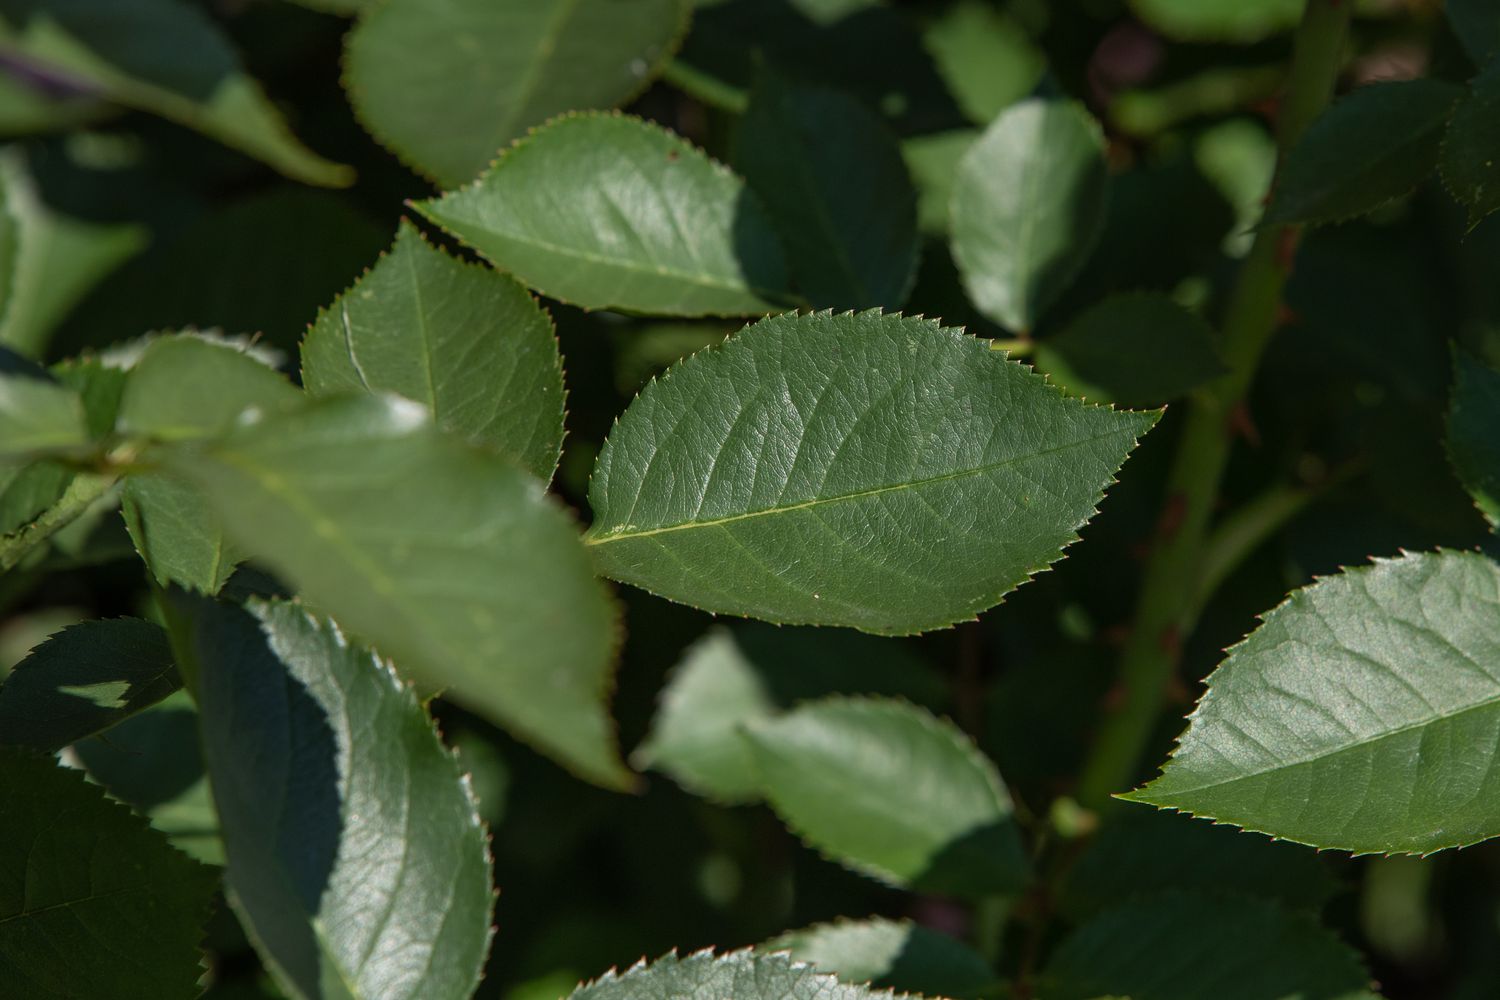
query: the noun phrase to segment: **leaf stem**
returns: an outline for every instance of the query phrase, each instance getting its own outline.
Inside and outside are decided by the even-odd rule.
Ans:
[[[0,573],[8,572],[22,562],[30,553],[60,530],[73,522],[110,491],[117,478],[113,473],[78,472],[71,481],[60,498],[36,519],[15,532],[0,538]]]
[[[1204,552],[1212,510],[1234,438],[1234,427],[1265,346],[1276,327],[1277,314],[1298,234],[1296,226],[1267,226],[1260,228],[1240,270],[1226,309],[1221,347],[1229,372],[1192,397],[1167,484],[1166,499],[1154,546],[1146,565],[1133,624],[1120,661],[1121,698],[1102,726],[1080,778],[1079,799],[1086,807],[1099,808],[1133,779],[1156,724],[1167,689],[1176,671],[1180,646],[1198,602]],[[1350,16],[1351,0],[1309,0],[1295,37],[1286,93],[1279,110],[1277,136],[1281,159],[1328,104],[1338,74]]]
[[[749,96],[747,92],[695,68],[678,58],[673,58],[666,63],[661,74],[662,79],[678,89],[716,108],[735,114],[743,114],[749,105]]]

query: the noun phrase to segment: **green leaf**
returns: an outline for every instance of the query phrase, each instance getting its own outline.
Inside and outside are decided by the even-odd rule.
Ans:
[[[1454,350],[1455,379],[1449,402],[1447,446],[1452,464],[1480,510],[1494,527],[1500,530],[1500,433],[1500,372],[1483,364],[1462,350]]]
[[[1410,192],[1435,169],[1445,126],[1463,91],[1458,86],[1435,78],[1376,83],[1358,88],[1317,118],[1288,156],[1276,182],[1274,197],[1265,215],[1264,223],[1338,222],[1361,215]]]
[[[1161,294],[1139,293],[1109,298],[1079,315],[1061,332],[1038,342],[1035,354],[1037,368],[1070,392],[1098,402],[1111,402],[1127,406],[1153,406],[1172,401],[1227,371],[1215,348],[1216,334],[1205,321]]]
[[[563,438],[564,390],[561,362],[550,318],[519,283],[488,268],[463,262],[428,244],[415,227],[403,220],[391,251],[318,317],[301,346],[303,383],[311,395],[328,395],[345,391],[392,392],[428,406],[440,427],[492,449],[546,482],[556,468]]]
[[[1248,252],[1254,238],[1253,228],[1263,214],[1265,196],[1271,185],[1277,160],[1277,151],[1275,141],[1264,124],[1248,118],[1233,118],[1205,129],[1194,139],[1193,160],[1200,173],[1234,210],[1234,225],[1223,241],[1224,251],[1231,256],[1241,258]]]
[[[1445,0],[1444,9],[1453,30],[1471,59],[1477,65],[1481,65],[1500,48],[1500,4],[1492,0]]]
[[[1067,872],[1058,889],[1059,909],[1074,919],[1166,888],[1240,894],[1268,899],[1292,908],[1317,911],[1340,887],[1320,856],[1299,846],[1246,835],[1230,827],[1198,822],[1184,816],[1152,810],[1126,809],[1111,815]]]
[[[1008,592],[1059,557],[1154,414],[1118,412],[1065,398],[1039,376],[977,340],[928,320],[870,313],[775,316],[677,365],[629,406],[601,451],[589,492],[596,519],[586,536],[601,571],[616,579],[704,609],[790,623],[846,625],[877,633],[909,633],[950,625],[995,605]]]
[[[810,964],[820,971],[834,975],[847,984],[864,984],[927,996],[970,997],[992,991],[996,977],[982,957],[952,938],[909,921],[874,917],[863,920],[841,920],[787,933],[757,948],[761,952],[786,951],[793,960]]]
[[[956,727],[906,703],[873,699],[832,698],[805,704],[780,717],[752,723],[745,729],[765,796],[787,825],[820,851],[854,869],[897,886],[968,897],[1014,892],[1027,880],[1027,862],[1013,817],[1011,800],[993,766]]]
[[[55,462],[40,461],[22,465],[0,465],[0,535],[9,535],[30,523],[60,499],[73,477],[72,471],[66,466]]]
[[[11,256],[7,276],[0,276],[0,344],[32,358],[44,357],[53,329],[92,287],[144,247],[147,233],[141,226],[88,222],[55,212],[42,202],[17,150],[0,151],[0,222]]]
[[[1041,314],[1073,279],[1099,236],[1105,210],[1108,183],[1103,136],[1097,122],[1079,105],[1067,102],[1032,100],[1015,105],[995,119],[960,161],[951,196],[952,251],[970,297],[983,314],[1016,332],[1030,331]]]
[[[917,209],[919,228],[923,234],[933,236],[947,236],[950,227],[949,212],[953,185],[960,161],[980,136],[980,131],[973,129],[960,129],[907,138],[901,143],[902,154],[918,193]]]
[[[765,71],[759,77],[736,137],[733,162],[765,205],[786,246],[792,275],[801,293],[814,307],[861,308],[877,306],[894,309],[904,302],[914,276],[918,252],[915,195],[896,140],[879,117],[854,98],[836,91],[791,83]]]
[[[177,601],[172,615],[184,622],[179,636],[196,682],[205,760],[215,795],[227,862],[226,883],[258,949],[292,995],[307,998],[468,998],[476,986],[489,945],[492,898],[486,834],[455,757],[444,748],[414,692],[380,659],[349,642],[334,626],[293,603],[253,601],[244,609],[199,598]]]
[[[155,339],[148,345],[128,377],[120,403],[117,427],[122,434],[169,442],[224,434],[239,421],[297,406],[303,395],[286,379],[239,345],[192,334],[182,334]]]
[[[1041,995],[1051,1000],[1089,1000],[1110,994],[1137,1000],[1377,1000],[1357,955],[1308,915],[1289,913],[1264,900],[1170,892],[1129,902],[1098,916],[1078,929],[1055,950],[1043,974]]]
[[[703,1000],[889,1000],[890,993],[856,985],[846,985],[803,964],[795,963],[785,955],[766,955],[748,949],[716,956],[706,949],[683,958],[672,952],[648,964],[642,960],[622,973],[612,970],[593,981],[581,985],[570,994],[568,1000],[671,1000],[688,997]]]
[[[74,450],[88,443],[89,437],[83,405],[78,393],[58,382],[43,370],[0,348],[0,463],[13,462],[52,453]]]
[[[1458,103],[1444,136],[1438,165],[1444,185],[1455,198],[1467,208],[1470,229],[1500,207],[1500,60],[1496,60],[1470,82],[1467,94]]]
[[[0,743],[53,751],[104,730],[162,700],[181,686],[165,633],[156,625],[133,617],[83,622],[52,635],[18,664],[0,688]]]
[[[1490,733],[1500,716],[1500,566],[1475,552],[1410,554],[1341,573],[1293,593],[1212,673],[1189,726],[1159,778],[1124,798],[1180,810],[1312,846],[1364,853],[1425,853],[1474,843],[1500,833],[1500,769],[1494,766]]]
[[[964,114],[976,124],[987,125],[1002,111],[1031,92],[1047,69],[1046,57],[1020,25],[994,7],[979,0],[961,0],[929,24],[923,35],[923,42]]]
[[[245,73],[227,39],[205,13],[183,0],[132,0],[127,5],[108,0],[5,0],[0,5],[0,52],[9,60],[70,81],[74,88],[87,90],[120,105],[157,114],[194,129],[262,161],[291,178],[314,184],[342,186],[353,181],[350,169],[317,156],[300,143],[257,83]]]
[[[633,779],[618,763],[606,702],[618,629],[614,604],[591,570],[571,519],[545,495],[537,480],[505,462],[438,433],[422,406],[394,397],[332,397],[233,431],[219,442],[159,449],[154,459],[201,490],[233,540],[282,575],[311,601],[386,654],[405,672],[489,716],[586,777],[609,787],[626,787]]]
[[[226,537],[215,513],[210,509],[201,492],[185,479],[164,473],[142,473],[127,478],[122,494],[122,515],[133,546],[158,584],[164,587],[174,584],[206,594],[217,594],[247,554]]]
[[[1148,25],[1175,39],[1210,42],[1253,42],[1296,26],[1306,0],[1130,0],[1134,12]]]
[[[497,265],[546,295],[586,308],[609,308],[668,315],[741,315],[768,312],[788,301],[786,269],[779,241],[763,209],[741,180],[687,142],[653,124],[617,113],[570,114],[547,124],[513,146],[472,185],[413,207]]]
[[[5,969],[4,992],[31,1000],[71,1000],[78,997],[109,997],[113,1000],[186,1000],[200,995],[198,942],[207,917],[215,880],[213,872],[170,848],[165,837],[85,780],[82,772],[58,766],[54,760],[14,748],[0,748],[0,827],[6,834],[0,847],[0,968]]]
[[[357,115],[374,136],[405,161],[448,188],[468,182],[492,162],[499,151],[537,125],[562,112],[622,105],[645,89],[683,39],[692,5],[688,0],[533,0],[520,4],[497,4],[489,0],[452,0],[437,6],[418,0],[391,0],[367,11],[347,38],[345,85]]]

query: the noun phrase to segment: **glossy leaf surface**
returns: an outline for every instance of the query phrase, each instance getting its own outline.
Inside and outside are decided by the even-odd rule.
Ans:
[[[1127,797],[1307,844],[1362,853],[1427,853],[1500,835],[1500,770],[1495,761],[1496,732],[1500,732],[1500,566],[1476,552],[1409,554],[1347,571],[1295,592],[1208,677],[1208,687],[1162,776]]]
[[[630,783],[617,759],[605,704],[616,638],[615,609],[604,587],[595,579],[571,521],[532,476],[437,432],[421,405],[392,397],[356,396],[326,399],[235,432],[203,448],[162,449],[158,460],[203,491],[233,540],[296,585],[305,596],[394,660],[398,668],[495,719],[591,779],[614,787]]]
[[[794,961],[807,963],[850,984],[863,984],[926,996],[967,997],[982,995],[995,987],[995,975],[980,956],[960,942],[944,934],[913,923],[874,917],[862,920],[841,920],[790,932],[758,947],[763,952],[786,951]]]
[[[621,105],[646,87],[679,42],[688,24],[689,0],[528,0],[524,3],[496,3],[491,0],[453,0],[436,6],[417,0],[394,0],[373,7],[358,23],[347,40],[345,84],[358,116],[374,135],[401,158],[447,187],[457,186],[474,178],[514,139],[561,112]]]
[[[196,678],[205,760],[214,791],[226,856],[228,885],[263,957],[295,996],[310,998],[461,1000],[472,994],[488,947],[492,901],[486,836],[455,758],[444,748],[412,689],[402,684],[387,664],[346,640],[335,627],[294,604],[254,601],[245,609],[199,599],[178,603]]]
[[[1276,182],[1275,196],[1265,215],[1265,223],[1312,222],[1338,222],[1369,211],[1412,190],[1435,169],[1446,123],[1463,92],[1460,87],[1442,80],[1420,79],[1379,83],[1358,88],[1318,118],[1288,156]]]
[[[1495,60],[1469,84],[1469,89],[1454,111],[1443,141],[1439,164],[1444,184],[1457,200],[1467,208],[1470,228],[1500,208],[1500,60]]]
[[[564,388],[561,362],[550,318],[519,283],[488,268],[462,262],[426,242],[413,225],[403,222],[390,252],[317,318],[301,347],[303,384],[313,396],[355,391],[392,392],[427,406],[440,427],[494,450],[545,481],[555,469],[563,437]]]
[[[215,881],[212,871],[174,850],[163,835],[85,780],[82,772],[60,766],[52,759],[14,748],[0,748],[0,828],[7,834],[0,843],[0,968],[4,969],[3,993],[29,1000],[67,1000],[78,997],[109,997],[121,1000],[188,1000],[199,995],[199,944]]]
[[[1096,121],[1078,104],[1056,101],[1031,100],[1015,105],[996,118],[960,161],[951,196],[952,251],[970,297],[982,314],[1016,332],[1027,332],[1077,273],[1097,239],[1103,222],[1108,183],[1102,133]]]
[[[852,97],[836,91],[794,84],[766,72],[759,79],[736,135],[734,163],[768,210],[784,241],[793,278],[802,294],[815,308],[898,308],[906,298],[917,261],[916,199],[896,139],[877,115]]]
[[[1454,360],[1455,378],[1449,402],[1447,443],[1451,461],[1460,478],[1491,525],[1500,528],[1500,372],[1478,361],[1466,352],[1456,351]]]
[[[648,964],[643,960],[621,973],[613,970],[573,991],[567,1000],[668,1000],[690,996],[698,1000],[873,1000],[890,994],[863,986],[845,985],[807,965],[795,963],[785,955],[763,955],[748,949],[719,956],[705,950],[681,958],[673,952]]]
[[[0,742],[53,751],[99,732],[164,699],[181,686],[166,635],[159,626],[133,617],[82,622],[51,636],[13,669],[0,688]]]
[[[994,768],[959,729],[907,703],[873,699],[836,698],[804,704],[782,716],[749,725],[746,730],[766,798],[790,828],[828,856],[893,885],[969,897],[1014,892],[1026,881],[1027,862],[1012,816],[1012,803]]]
[[[611,308],[669,315],[744,315],[767,312],[789,301],[784,253],[766,213],[741,180],[687,142],[653,124],[618,114],[577,114],[552,121],[512,147],[472,185],[414,207],[494,263],[545,295],[587,308]]]
[[[909,633],[946,626],[982,611],[1057,558],[1093,508],[1134,442],[1156,419],[1152,413],[1119,412],[1065,398],[1038,376],[975,339],[927,320],[868,313],[775,316],[680,364],[636,398],[604,445],[591,483],[590,500],[596,519],[586,538],[602,571],[617,579],[704,609],[790,623],[846,625],[877,633]]]

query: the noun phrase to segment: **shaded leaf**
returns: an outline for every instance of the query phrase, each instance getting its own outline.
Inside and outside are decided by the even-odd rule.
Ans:
[[[622,114],[572,114],[552,121],[513,146],[471,186],[413,206],[494,263],[544,294],[586,308],[611,308],[670,315],[742,315],[769,311],[788,299],[783,251],[763,209],[740,180],[689,143],[655,125]]]
[[[674,952],[647,964],[644,959],[622,973],[612,970],[597,979],[577,987],[567,1000],[669,1000],[688,996],[700,1000],[876,1000],[890,995],[865,986],[845,985],[807,965],[795,963],[785,955],[765,955],[748,949],[717,956],[706,950],[681,958]]]
[[[166,468],[201,489],[232,539],[286,578],[313,602],[396,661],[403,671],[493,718],[587,777],[616,788],[632,780],[617,761],[606,705],[617,629],[615,609],[605,588],[595,579],[570,519],[528,474],[437,432],[421,406],[394,397],[356,396],[324,399],[242,429],[201,447],[162,448],[154,455]]]
[[[1447,552],[1405,555],[1331,576],[1292,594],[1209,676],[1206,690],[1161,777],[1123,797],[1183,811],[1313,846],[1365,853],[1427,853],[1500,835],[1500,769],[1495,766],[1493,733],[1500,724],[1500,566],[1477,553]]]
[[[1377,1000],[1358,955],[1306,914],[1289,913],[1264,900],[1170,892],[1121,904],[1083,925],[1056,949],[1042,976],[1048,1000],[1090,1000],[1107,995],[1149,1000]]]
[[[758,947],[761,952],[787,951],[793,960],[807,963],[850,984],[864,984],[928,996],[972,997],[993,989],[996,978],[983,958],[966,946],[948,936],[914,923],[874,917],[863,920],[840,920],[784,934]]]
[[[1061,555],[1133,444],[1156,420],[1155,414],[1118,412],[1065,398],[1033,372],[989,349],[988,344],[927,320],[872,313],[774,316],[676,366],[631,404],[602,449],[589,492],[596,520],[585,537],[603,573],[702,609],[791,623],[847,625],[878,633],[909,633],[945,626],[982,611]]]
[[[123,5],[109,0],[5,0],[0,6],[0,50],[10,59],[121,105],[154,113],[201,132],[266,163],[290,177],[313,184],[346,185],[353,179],[350,169],[317,156],[300,143],[257,83],[245,73],[227,39],[203,11],[181,0],[135,0]]]
[[[225,536],[217,518],[200,491],[185,479],[165,473],[142,473],[128,478],[122,492],[122,513],[132,544],[160,586],[176,585],[208,594],[218,593],[247,554]]]
[[[1097,123],[1079,104],[1033,100],[1013,106],[995,119],[963,157],[954,180],[951,205],[952,251],[970,296],[983,314],[1017,332],[1030,331],[1043,311],[1074,278],[1097,239],[1103,222],[1108,182],[1102,133]]]
[[[1453,466],[1479,508],[1493,526],[1500,530],[1500,429],[1500,372],[1483,364],[1462,350],[1456,350],[1454,356],[1455,378],[1449,402],[1447,447]]]
[[[945,236],[949,233],[949,212],[953,185],[960,161],[981,134],[976,129],[959,129],[951,131],[907,138],[901,143],[902,154],[918,193],[917,211],[920,230],[926,235]]]
[[[1199,133],[1194,142],[1193,159],[1199,171],[1234,210],[1233,230],[1223,240],[1224,251],[1233,257],[1244,257],[1254,240],[1253,228],[1263,213],[1267,192],[1270,188],[1277,160],[1276,142],[1263,124],[1247,118],[1236,118],[1219,123]]]
[[[78,393],[61,384],[43,370],[0,347],[0,462],[14,462],[50,453],[71,451],[88,443],[89,437],[83,405]]]
[[[492,899],[486,836],[454,756],[444,748],[413,691],[398,680],[387,664],[346,640],[335,627],[291,603],[253,601],[244,609],[196,598],[175,604],[198,693],[204,756],[215,793],[227,863],[226,882],[261,954],[293,995],[309,998],[467,998],[476,987],[489,942]]]
[[[1112,297],[1083,312],[1060,333],[1038,342],[1035,354],[1037,368],[1072,393],[1097,402],[1111,402],[1127,406],[1149,406],[1170,402],[1227,371],[1215,348],[1216,334],[1203,319],[1178,305],[1167,296],[1146,293]]]
[[[313,396],[349,391],[393,392],[428,406],[440,427],[492,449],[543,480],[549,480],[557,464],[563,436],[564,389],[561,362],[550,318],[519,283],[486,267],[467,264],[428,244],[412,224],[403,221],[392,250],[316,319],[301,347],[303,384]]]
[[[1500,48],[1500,4],[1492,0],[1445,0],[1444,9],[1453,30],[1471,59],[1477,65],[1481,65]]]
[[[133,617],[82,622],[52,635],[16,666],[0,688],[0,743],[26,746],[41,750],[56,750],[101,731],[162,700],[181,686],[167,638],[160,626]]]
[[[107,996],[121,1000],[184,1000],[199,996],[199,941],[216,879],[211,871],[172,849],[162,834],[84,780],[83,772],[60,767],[54,760],[15,748],[0,748],[0,828],[7,832],[0,848],[0,965],[5,971],[4,989],[12,996],[38,1000]]]
[[[1251,42],[1294,27],[1299,19],[1306,0],[1131,0],[1131,6],[1139,17],[1150,26],[1174,38],[1193,41]]]
[[[1274,196],[1264,218],[1265,224],[1341,221],[1370,211],[1411,191],[1435,169],[1445,126],[1463,91],[1458,86],[1435,78],[1375,83],[1356,89],[1316,119],[1289,154],[1276,180]]]
[[[362,17],[346,41],[345,84],[356,113],[372,134],[401,158],[449,188],[473,179],[514,139],[561,112],[624,105],[650,83],[685,34],[692,5],[688,0],[532,0],[517,5],[486,0],[454,0],[437,6],[417,0],[395,0],[373,7]]]
[[[1459,101],[1442,142],[1439,166],[1444,185],[1467,210],[1470,229],[1500,207],[1500,60],[1496,60],[1469,84],[1468,93]]]
[[[937,68],[965,115],[976,124],[987,125],[1002,111],[1031,92],[1047,69],[1046,57],[1019,24],[990,5],[976,0],[960,0],[932,22],[923,33],[924,46],[932,55]]]
[[[1027,861],[1012,816],[1012,803],[993,766],[957,728],[903,702],[869,699],[832,698],[803,705],[779,717],[753,723],[745,729],[765,796],[787,825],[819,850],[861,872],[894,885],[969,897],[1017,891],[1027,878]]]
[[[900,307],[910,289],[918,256],[915,197],[897,142],[881,120],[858,101],[840,92],[795,84],[769,73],[761,73],[736,136],[734,162],[767,209],[787,248],[790,269],[800,292],[816,308]]]

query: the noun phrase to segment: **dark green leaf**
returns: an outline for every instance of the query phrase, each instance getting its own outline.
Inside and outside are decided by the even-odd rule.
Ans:
[[[442,745],[414,692],[399,681],[386,663],[347,641],[335,627],[291,603],[252,601],[246,609],[193,598],[177,603],[197,690],[204,750],[224,842],[229,888],[261,954],[293,995],[304,998],[458,1000],[472,995],[489,945],[492,899],[486,835],[456,760]]]
[[[1357,955],[1308,915],[1289,913],[1264,900],[1170,892],[1126,903],[1101,915],[1079,928],[1054,952],[1043,975],[1047,1000],[1089,1000],[1110,995],[1142,1000],[1377,1000]]]
[[[816,308],[898,308],[907,297],[917,260],[916,199],[896,140],[880,119],[857,100],[838,92],[790,83],[769,73],[761,74],[737,133],[734,162],[765,206],[783,238],[793,278],[803,296]]]
[[[1131,5],[1139,17],[1153,28],[1175,38],[1195,41],[1252,42],[1293,27],[1298,21],[1306,0],[1131,0]]]
[[[742,181],[690,144],[655,125],[622,114],[573,114],[552,121],[512,147],[475,184],[413,207],[495,263],[545,295],[587,308],[610,308],[671,315],[743,315],[770,311],[789,298],[783,253],[767,215]]]
[[[237,429],[219,442],[159,450],[164,466],[201,489],[233,540],[296,585],[303,594],[395,660],[401,669],[495,719],[592,780],[619,788],[632,780],[618,762],[606,707],[617,629],[615,608],[605,588],[595,579],[570,518],[545,495],[538,481],[505,462],[438,433],[422,406],[395,397],[355,396],[314,401],[304,408]]]
[[[191,334],[157,338],[148,345],[128,377],[120,403],[117,428],[124,434],[168,442],[223,434],[242,419],[255,419],[258,414],[270,414],[296,406],[302,398],[295,386],[239,345]]]
[[[1033,99],[1014,106],[996,118],[961,160],[954,182],[951,207],[952,250],[970,296],[984,315],[1017,332],[1027,332],[1077,273],[1097,239],[1104,216],[1108,181],[1102,133],[1096,121],[1078,104]]]
[[[939,71],[967,118],[980,125],[987,125],[1002,111],[1031,92],[1047,69],[1046,57],[1018,23],[982,0],[960,0],[929,25],[923,36],[924,45],[932,55]]]
[[[1204,320],[1162,295],[1144,293],[1120,296],[1105,300],[1078,316],[1061,333],[1038,342],[1035,355],[1037,368],[1071,393],[1098,402],[1111,402],[1127,406],[1153,406],[1172,401],[1227,371],[1215,348],[1216,335]]]
[[[454,0],[435,6],[422,0],[393,0],[376,6],[363,16],[347,40],[345,83],[356,112],[371,133],[404,160],[449,188],[466,183],[488,166],[506,145],[560,112],[620,105],[646,88],[685,34],[692,5],[688,0],[531,0],[516,4],[479,0]]]
[[[12,61],[33,66],[120,105],[150,112],[184,124],[261,160],[289,176],[313,184],[346,185],[353,179],[351,170],[313,154],[297,140],[258,84],[246,74],[228,41],[204,11],[182,0],[132,0],[124,5],[110,0],[5,0],[0,5],[0,51]]]
[[[1455,85],[1435,78],[1376,83],[1358,88],[1319,117],[1289,154],[1276,180],[1275,196],[1267,210],[1263,223],[1339,222],[1370,211],[1395,198],[1407,194],[1431,173],[1436,165],[1444,128],[1463,91]]]
[[[763,320],[721,346],[694,355],[647,388],[622,417],[600,453],[589,496],[596,518],[586,537],[600,568],[612,577],[708,610],[794,623],[847,625],[878,633],[909,633],[945,626],[983,611],[1055,559],[1089,515],[1135,440],[1155,422],[1156,414],[1119,412],[1074,401],[981,341],[927,320],[875,313],[788,315]]]
[[[747,949],[717,956],[706,950],[680,958],[673,952],[648,964],[643,960],[620,974],[612,970],[595,980],[581,985],[570,994],[568,1000],[676,1000],[690,997],[696,1000],[885,1000],[890,994],[864,986],[846,985],[803,964],[796,964],[785,955],[765,955]]]
[[[745,729],[765,796],[788,826],[825,854],[877,879],[921,890],[971,897],[1018,891],[1027,877],[1027,861],[1012,816],[1012,803],[993,766],[958,729],[907,703],[873,699],[833,698],[805,704],[777,718],[753,722]]]
[[[1442,143],[1439,166],[1444,184],[1457,200],[1467,208],[1470,229],[1500,207],[1500,60],[1496,60],[1469,84],[1468,92],[1454,110]]]
[[[316,319],[302,345],[303,384],[313,396],[352,391],[392,392],[428,406],[440,427],[492,449],[545,481],[550,479],[557,463],[563,436],[564,390],[561,363],[550,319],[519,283],[490,269],[463,262],[428,244],[413,226],[403,221],[392,250]]]
[[[1448,20],[1469,56],[1476,65],[1482,64],[1500,48],[1500,4],[1493,0],[1446,0],[1444,7]]]
[[[108,997],[112,1000],[188,1000],[199,995],[199,942],[215,882],[213,872],[170,848],[165,837],[85,780],[82,772],[61,767],[53,760],[18,749],[0,748],[0,875],[0,992],[20,1000],[71,1000],[82,997]]]
[[[1427,853],[1500,835],[1500,769],[1494,766],[1492,731],[1500,714],[1500,567],[1480,554],[1450,551],[1409,555],[1342,572],[1292,594],[1212,673],[1187,730],[1159,778],[1125,798],[1184,811],[1297,842],[1359,853]]]
[[[1454,467],[1479,508],[1493,526],[1500,530],[1500,372],[1483,364],[1464,351],[1456,350],[1454,358],[1455,378],[1449,404],[1447,447]]]
[[[794,961],[807,963],[850,984],[863,984],[928,996],[975,997],[995,988],[995,976],[982,957],[952,938],[914,923],[873,917],[863,920],[841,920],[787,933],[757,948],[763,952],[786,951]]]
[[[165,633],[159,626],[133,617],[83,622],[51,636],[15,667],[0,689],[0,743],[26,746],[41,750],[56,750],[106,729],[167,697],[181,685]]]

